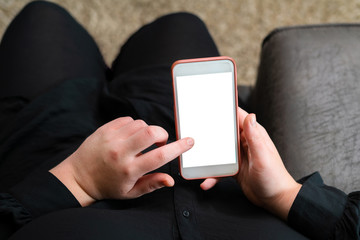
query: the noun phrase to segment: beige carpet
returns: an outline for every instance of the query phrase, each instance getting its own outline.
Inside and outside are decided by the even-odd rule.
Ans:
[[[120,45],[127,39],[130,34],[137,30],[141,25],[150,21],[161,15],[177,11],[188,11],[199,15],[207,24],[222,54],[233,57],[237,63],[239,84],[251,85],[255,82],[261,42],[268,32],[277,27],[293,25],[344,22],[356,22],[360,20],[360,0],[226,0],[54,0],[69,10],[74,17],[88,29],[98,43],[107,63],[110,63],[117,53]],[[2,35],[9,23],[16,14],[29,0],[0,0],[0,34]]]

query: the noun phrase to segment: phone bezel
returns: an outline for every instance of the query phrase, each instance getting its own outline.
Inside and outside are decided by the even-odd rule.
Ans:
[[[183,168],[182,159],[182,154],[179,157],[180,174],[186,179],[199,179],[211,177],[222,177],[235,175],[239,170],[240,153],[239,150],[240,140],[239,136],[237,106],[238,106],[236,63],[231,57],[220,56],[222,57],[215,57],[191,59],[179,60],[172,65],[172,71],[174,98],[174,109],[176,133],[177,139],[181,138],[180,133],[177,102],[176,77],[178,76],[182,76],[202,74],[207,74],[225,72],[231,71],[232,73],[234,82],[233,87],[234,110],[235,116],[235,129],[237,138],[236,141],[237,148],[235,149],[237,158],[235,164],[228,164],[193,167],[189,167]]]

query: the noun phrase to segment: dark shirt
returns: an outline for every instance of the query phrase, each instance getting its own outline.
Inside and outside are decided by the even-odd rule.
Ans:
[[[359,239],[360,193],[356,192],[347,195],[337,189],[325,186],[317,173],[302,180],[303,185],[289,213],[288,224],[249,202],[233,178],[225,178],[209,191],[204,191],[199,188],[200,181],[187,181],[181,178],[176,159],[158,170],[169,173],[176,181],[174,188],[165,188],[132,200],[105,200],[97,202],[88,207],[82,208],[67,188],[47,171],[74,152],[82,141],[110,117],[105,114],[121,116],[136,109],[142,108],[138,117],[151,122],[153,117],[163,114],[160,103],[153,102],[146,106],[148,100],[135,98],[122,99],[113,96],[95,80],[85,79],[75,79],[67,82],[29,103],[25,103],[22,99],[9,99],[2,101],[1,111],[9,113],[7,118],[1,119],[3,128],[0,137],[0,182],[2,187],[0,197],[0,239],[4,239],[13,234],[12,239],[150,239],[302,239],[306,238],[302,235],[317,239]],[[125,102],[129,105],[128,109],[116,108]],[[170,134],[170,141],[174,141],[174,135]],[[10,115],[13,108],[16,114]],[[162,116],[167,121],[168,116]]]

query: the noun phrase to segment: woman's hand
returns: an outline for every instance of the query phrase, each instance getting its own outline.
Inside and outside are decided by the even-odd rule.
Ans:
[[[301,187],[291,176],[286,169],[280,156],[275,146],[264,128],[256,122],[256,118],[254,114],[248,114],[244,111],[239,109],[241,135],[241,148],[242,154],[240,171],[236,177],[243,190],[244,194],[255,204],[264,208],[286,220],[290,209]]]
[[[191,148],[195,142],[190,138],[181,139],[177,141],[166,145],[168,134],[163,128],[156,126],[148,126],[143,120],[134,120],[129,117],[122,117],[114,120],[102,126],[84,141],[82,145],[70,156],[57,166],[50,170],[73,194],[82,206],[86,206],[97,200],[106,199],[129,199],[138,197],[163,187],[170,187],[174,185],[174,181],[172,177],[164,173],[156,173],[146,174],[169,162]],[[144,154],[140,153],[149,147],[156,143],[159,147]]]
[[[241,158],[239,173],[235,176],[244,193],[251,202],[272,212],[286,221],[288,213],[301,187],[291,176],[287,171],[275,146],[264,128],[256,122],[256,118],[254,114],[249,114],[238,107],[239,126],[240,130]],[[201,187],[205,190],[214,186],[219,179],[207,179],[202,183]]]

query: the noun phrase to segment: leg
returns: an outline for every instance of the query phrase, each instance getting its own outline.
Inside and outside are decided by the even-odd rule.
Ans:
[[[217,48],[204,23],[197,17],[188,13],[175,13],[160,18],[150,24],[143,27],[131,37],[122,48],[120,53],[114,62],[112,67],[115,76],[125,71],[144,66],[165,64],[169,66],[176,60],[190,58],[218,56],[219,54]]]
[[[171,77],[171,66],[174,61],[179,59],[203,57],[218,56],[219,52],[204,23],[197,17],[191,14],[185,13],[177,13],[168,15],[160,18],[153,22],[143,27],[131,37],[122,48],[120,54],[114,62],[112,68],[113,68],[114,78],[110,85],[110,92],[118,96],[125,98],[132,103],[138,116],[146,121],[150,124],[156,124],[163,127],[173,136],[174,130],[173,107],[173,97]]]
[[[37,106],[36,111],[26,112],[26,102],[34,100],[39,95],[68,79],[105,79],[106,66],[95,42],[85,30],[62,8],[52,3],[44,2],[32,2],[25,7],[13,21],[7,29],[0,46],[0,146],[0,188],[5,189],[18,181],[45,162],[49,162],[51,157],[60,161],[65,158],[57,157],[72,148],[71,138],[76,138],[77,131],[68,134],[64,143],[59,143],[59,135],[72,131],[69,127],[65,132],[56,127],[64,123],[43,126],[48,129],[44,131],[39,131],[33,123],[41,120],[36,120],[37,112],[42,113],[51,111],[53,104],[61,106],[61,100],[50,101],[42,108]],[[50,121],[71,121],[71,117],[76,115],[77,109],[71,107],[86,97],[79,94],[78,98],[65,98],[67,111],[49,117]],[[17,141],[13,144],[10,137],[17,137],[16,133],[21,128],[22,133],[26,132],[26,138],[19,137]],[[93,105],[90,99],[86,104]],[[72,93],[67,91],[67,97]]]
[[[0,98],[18,96],[24,97],[30,100],[66,79],[80,77],[90,77],[105,78],[105,74],[106,66],[97,46],[94,41],[86,31],[62,8],[52,3],[44,2],[32,2],[26,6],[12,22],[3,37],[0,47]]]

